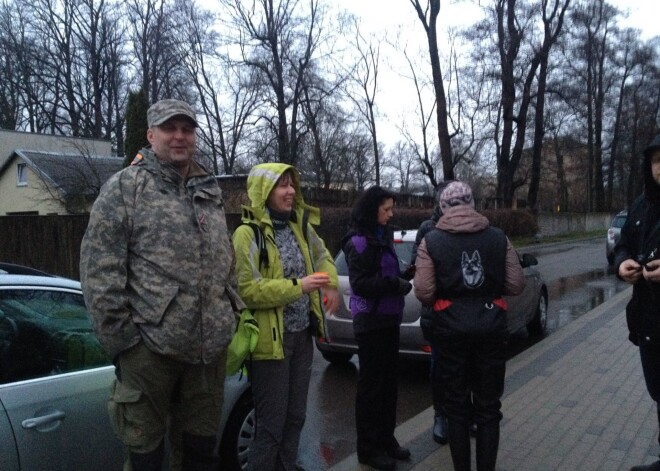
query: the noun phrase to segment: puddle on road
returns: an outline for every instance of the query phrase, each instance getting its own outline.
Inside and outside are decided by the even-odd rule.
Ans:
[[[548,283],[549,301],[548,331],[553,332],[585,313],[598,306],[629,286],[628,284],[617,279],[615,275],[611,273],[609,269],[600,269],[577,275],[558,279]]]

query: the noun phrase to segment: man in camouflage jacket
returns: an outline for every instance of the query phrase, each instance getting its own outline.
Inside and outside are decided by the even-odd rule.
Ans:
[[[220,188],[214,177],[194,161],[197,123],[194,110],[183,101],[165,99],[149,107],[147,137],[152,147],[141,151],[130,166],[114,175],[104,186],[91,211],[89,224],[82,243],[80,272],[84,296],[98,339],[116,364],[116,376],[109,403],[110,418],[116,432],[128,449],[125,469],[142,470],[161,469],[164,453],[164,439],[168,424],[176,430],[171,461],[174,469],[198,470],[215,469],[216,433],[221,414],[227,346],[233,333],[236,313],[243,306],[236,289],[234,252],[228,233]]]

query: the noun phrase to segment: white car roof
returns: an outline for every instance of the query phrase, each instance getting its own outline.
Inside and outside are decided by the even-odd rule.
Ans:
[[[394,231],[393,238],[395,242],[414,242],[417,234],[417,230],[415,229],[408,230],[404,229],[399,231]]]
[[[66,278],[25,275],[20,275],[8,274],[0,272],[0,287],[12,286],[21,287],[27,287],[31,286],[60,288],[71,289],[81,291],[81,286],[80,282]]]

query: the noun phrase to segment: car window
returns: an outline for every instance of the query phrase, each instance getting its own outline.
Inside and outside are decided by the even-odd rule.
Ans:
[[[405,241],[403,242],[398,242],[394,244],[395,251],[399,259],[399,266],[402,271],[406,269],[410,263],[412,252],[413,242]],[[335,265],[339,276],[348,276],[348,268],[343,251],[339,251],[335,259]]]
[[[109,361],[94,334],[80,293],[61,290],[37,288],[25,289],[12,289],[0,290],[0,383],[10,382],[106,365]]]
[[[626,221],[627,216],[617,216],[613,219],[612,223],[612,227],[618,228],[622,228]]]

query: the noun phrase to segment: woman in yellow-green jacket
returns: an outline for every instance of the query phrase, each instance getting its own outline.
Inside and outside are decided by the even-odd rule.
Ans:
[[[248,469],[254,471],[295,470],[300,434],[304,423],[313,354],[313,336],[325,336],[324,311],[331,312],[336,310],[340,301],[337,289],[337,275],[332,257],[313,227],[319,223],[319,209],[305,204],[300,189],[300,176],[294,166],[278,163],[258,164],[251,169],[247,181],[247,190],[251,205],[243,207],[242,224],[235,231],[233,237],[239,293],[259,324],[259,339],[248,366],[251,381],[257,419],[256,438],[250,448],[248,459]]]

